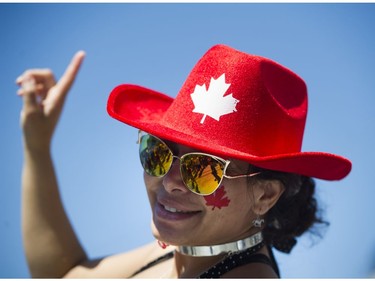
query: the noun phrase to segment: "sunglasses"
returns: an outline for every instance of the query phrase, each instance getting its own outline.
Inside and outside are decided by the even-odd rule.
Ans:
[[[180,172],[182,180],[186,187],[193,193],[201,195],[209,195],[213,193],[217,190],[224,178],[233,179],[256,176],[258,173],[246,174],[233,176],[225,175],[230,162],[230,161],[210,154],[194,152],[185,154],[180,157],[174,155],[171,149],[160,139],[152,135],[140,131],[138,141],[139,145],[139,152],[140,160],[145,172],[151,176],[158,177],[162,177],[166,175],[170,169],[175,158],[180,160]]]

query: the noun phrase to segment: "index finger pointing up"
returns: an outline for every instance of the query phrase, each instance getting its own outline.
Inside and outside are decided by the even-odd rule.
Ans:
[[[78,51],[74,56],[65,71],[63,75],[60,79],[56,85],[56,87],[60,89],[58,90],[62,93],[61,94],[63,98],[69,90],[73,83],[81,65],[85,56],[85,52],[83,51]]]

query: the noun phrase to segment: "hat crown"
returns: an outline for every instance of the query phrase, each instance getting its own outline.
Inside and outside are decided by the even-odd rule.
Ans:
[[[223,45],[215,45],[197,63],[188,77],[177,96],[160,121],[163,125],[172,128],[176,128],[188,135],[197,135],[215,145],[227,147],[256,156],[265,156],[297,152],[301,151],[302,142],[307,112],[307,92],[305,82],[292,71],[269,59],[244,53]]]

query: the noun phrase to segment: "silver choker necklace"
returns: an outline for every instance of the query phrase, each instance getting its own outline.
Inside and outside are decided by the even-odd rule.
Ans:
[[[177,251],[182,254],[197,257],[201,257],[214,256],[222,254],[231,252],[235,252],[248,249],[258,245],[263,241],[263,237],[261,232],[257,233],[244,239],[224,244],[208,246],[178,246],[176,250]]]

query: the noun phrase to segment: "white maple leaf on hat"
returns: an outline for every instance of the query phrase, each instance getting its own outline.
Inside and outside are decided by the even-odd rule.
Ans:
[[[199,113],[204,114],[204,115],[200,123],[203,124],[207,115],[218,121],[221,116],[227,114],[231,113],[236,112],[236,104],[240,101],[236,99],[231,94],[224,96],[226,92],[231,84],[225,82],[225,73],[218,78],[214,80],[213,76],[210,81],[210,85],[206,91],[206,84],[200,85],[196,85],[194,91],[191,95],[191,97],[195,107],[192,112]]]

